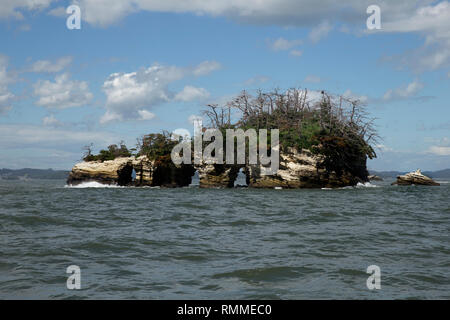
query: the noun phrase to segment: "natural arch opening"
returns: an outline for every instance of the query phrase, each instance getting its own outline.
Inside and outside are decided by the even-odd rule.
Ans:
[[[168,166],[159,166],[154,170],[153,175],[152,185],[154,186],[158,186],[169,185],[172,179],[171,178],[171,168]]]
[[[125,186],[130,185],[133,180],[132,175],[133,171],[133,167],[131,165],[127,165],[122,168],[122,169],[118,171],[118,180],[117,182],[119,186]]]
[[[194,175],[195,171],[192,165],[181,165],[180,167],[176,167],[173,165],[161,165],[156,168],[153,174],[153,179],[152,186],[177,187],[183,187],[191,185],[192,180],[192,176]]]
[[[240,168],[240,169],[234,182],[234,187],[247,187],[248,185],[246,176],[245,172],[245,168]]]
[[[198,187],[200,184],[200,182],[198,170],[195,170],[195,171],[191,179],[191,183],[188,185],[194,187]]]

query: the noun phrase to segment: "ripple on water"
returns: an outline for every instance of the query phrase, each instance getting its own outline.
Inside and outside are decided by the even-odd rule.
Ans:
[[[133,298],[152,298],[277,299],[281,298],[366,299],[448,298],[450,290],[448,272],[450,257],[450,208],[448,200],[450,184],[446,183],[434,188],[389,186],[389,181],[376,183],[377,187],[366,186],[335,190],[259,190],[251,189],[209,190],[197,188],[168,189],[134,188],[64,188],[64,181],[41,181],[25,182],[0,180],[0,225],[2,245],[0,249],[0,298],[110,299]],[[84,287],[79,293],[65,291],[66,267],[72,264],[81,266]],[[382,273],[382,290],[374,294],[366,289],[366,267],[372,264],[379,265]]]

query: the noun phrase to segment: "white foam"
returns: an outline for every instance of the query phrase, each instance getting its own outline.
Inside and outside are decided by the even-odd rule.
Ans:
[[[89,181],[91,182],[84,182],[80,184],[76,185],[67,185],[64,187],[71,188],[121,188],[121,186],[115,185],[102,184],[98,182],[94,181]]]
[[[364,183],[357,183],[356,187],[359,188],[375,188],[379,187],[379,186],[369,183],[371,182],[366,182]]]
[[[359,188],[376,188],[380,187],[380,186],[369,183],[371,182],[366,182],[364,183],[357,183],[357,185],[355,186],[348,186],[336,188],[321,188],[321,190],[345,190]]]

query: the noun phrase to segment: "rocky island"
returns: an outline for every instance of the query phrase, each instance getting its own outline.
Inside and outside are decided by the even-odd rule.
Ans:
[[[123,186],[137,186],[183,187],[190,185],[195,172],[198,171],[200,188],[232,188],[241,169],[246,177],[248,188],[330,188],[350,186],[369,181],[366,160],[377,156],[370,144],[377,135],[371,127],[371,120],[366,119],[359,101],[341,97],[334,97],[322,92],[322,99],[309,101],[306,90],[291,89],[283,93],[276,91],[268,93],[259,92],[255,98],[244,92],[225,106],[209,105],[204,115],[210,119],[209,127],[224,131],[228,129],[279,129],[280,135],[279,158],[279,170],[273,175],[261,175],[264,166],[259,163],[249,164],[247,153],[245,164],[187,164],[175,165],[170,158],[171,150],[180,141],[174,141],[168,132],[148,134],[138,140],[138,145],[134,154],[123,144],[110,146],[95,156],[89,147],[83,161],[75,165],[69,175],[67,183],[71,185],[94,181],[104,184],[115,184]],[[231,121],[234,111],[238,112],[240,117],[235,123]],[[270,141],[266,148],[270,150]]]
[[[394,185],[422,185],[435,186],[439,186],[440,184],[436,182],[432,179],[422,174],[420,169],[419,169],[414,172],[406,173],[408,174],[398,176],[396,181],[391,184]]]

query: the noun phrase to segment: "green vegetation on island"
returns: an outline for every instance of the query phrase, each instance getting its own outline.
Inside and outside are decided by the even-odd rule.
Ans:
[[[291,89],[284,92],[277,90],[266,92],[258,91],[257,95],[253,96],[244,91],[237,97],[222,107],[210,104],[204,114],[210,119],[210,126],[222,130],[230,128],[247,130],[248,129],[279,129],[280,150],[287,153],[290,147],[298,150],[307,149],[314,153],[324,155],[326,160],[320,165],[330,171],[334,170],[339,173],[345,170],[357,175],[366,173],[356,172],[364,169],[367,157],[371,159],[377,156],[372,145],[379,138],[373,125],[374,119],[369,117],[360,100],[342,96],[333,96],[322,91],[319,97],[316,92],[314,100],[310,98],[307,90]],[[234,114],[237,109],[238,113],[237,121],[233,122]],[[268,136],[268,148],[270,148],[270,136]]]
[[[226,129],[256,129],[279,129],[280,152],[288,152],[291,147],[298,150],[307,149],[314,153],[323,155],[324,159],[320,166],[330,171],[334,171],[339,174],[345,170],[357,176],[367,176],[366,159],[377,157],[372,145],[378,137],[373,125],[373,119],[368,116],[360,100],[342,96],[333,96],[325,92],[309,94],[307,90],[291,89],[283,92],[276,90],[269,92],[258,91],[255,97],[244,91],[235,98],[222,106],[210,104],[203,114],[209,119],[208,127],[218,129],[224,133]],[[118,157],[140,156],[144,155],[160,164],[169,165],[171,150],[178,142],[171,139],[171,133],[165,132],[148,134],[140,138],[135,149],[128,149],[122,141],[119,145],[111,145],[106,149],[101,151],[96,155],[92,155],[92,146],[87,146],[83,161],[101,161],[112,160]],[[271,149],[270,135],[268,135],[267,148]]]

